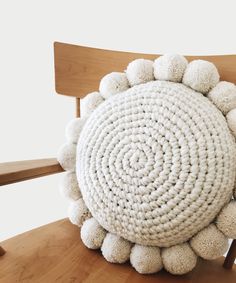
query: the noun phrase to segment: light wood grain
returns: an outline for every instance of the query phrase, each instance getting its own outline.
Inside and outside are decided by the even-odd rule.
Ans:
[[[0,163],[0,186],[22,181],[26,180],[40,177],[61,172],[63,172],[64,171],[58,162],[55,158],[51,158],[49,159],[42,159],[34,160],[20,161],[12,162]]]
[[[81,98],[90,92],[98,90],[100,79],[106,74],[113,71],[121,71],[125,70],[128,63],[133,60],[139,58],[154,59],[161,55],[155,55],[135,53],[124,52],[105,50],[74,45],[56,42],[54,45],[55,67],[55,80],[57,93],[69,96],[79,97]],[[221,76],[221,80],[227,80],[236,83],[236,55],[226,55],[220,56],[187,56],[187,60],[191,61],[195,59],[202,59],[212,61],[217,67]]]
[[[81,242],[79,228],[73,225],[67,220],[61,220],[15,237],[2,243],[3,247],[8,251],[4,256],[0,258],[0,282],[9,283],[18,282],[31,283],[40,282],[51,283],[55,282],[68,283],[72,282],[101,283],[137,283],[154,282],[164,283],[189,282],[216,283],[236,283],[236,267],[234,266],[233,270],[227,270],[222,267],[223,258],[212,261],[207,261],[199,260],[197,267],[193,271],[186,275],[180,276],[174,276],[164,271],[153,275],[140,275],[131,267],[129,263],[121,265],[117,264],[112,264],[105,261],[100,252],[87,249]]]

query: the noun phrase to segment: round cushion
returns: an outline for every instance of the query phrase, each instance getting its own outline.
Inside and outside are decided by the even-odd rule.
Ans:
[[[77,147],[76,168],[77,176],[82,195],[86,205],[93,216],[106,230],[137,244],[167,247],[186,241],[210,223],[232,196],[235,176],[236,153],[235,142],[229,130],[224,116],[206,97],[182,84],[164,81],[155,81],[139,85],[115,95],[100,105],[91,115],[86,122],[80,136]]]

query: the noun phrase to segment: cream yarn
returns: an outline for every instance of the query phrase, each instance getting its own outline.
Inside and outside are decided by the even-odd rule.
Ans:
[[[91,219],[87,219],[83,224],[81,230],[81,239],[86,247],[87,247],[91,249],[97,249],[101,247],[104,239],[106,235],[106,231],[102,228],[96,220],[95,218],[89,218]]]
[[[113,73],[108,74],[102,78],[99,88],[101,94],[105,99],[117,93],[127,90],[129,87],[129,83],[125,73],[115,72],[111,72]]]
[[[108,233],[105,238],[102,245],[101,249],[102,253],[106,260],[112,263],[122,263],[126,262],[129,258],[131,250],[132,244],[128,241],[114,234],[110,233]]]
[[[126,74],[130,85],[132,86],[154,80],[153,67],[153,61],[149,60],[141,59],[137,59],[129,63],[129,64],[126,71]]]
[[[223,255],[227,251],[228,247],[228,241],[221,231],[218,230],[214,224],[212,224],[205,228],[195,236],[192,238],[190,242],[191,246],[196,253],[196,254],[205,259],[215,259]]]
[[[76,225],[80,227],[86,219],[91,218],[91,214],[85,204],[82,198],[70,203],[70,205],[68,209],[68,216],[71,222]]]
[[[200,92],[204,94],[208,93],[219,81],[219,75],[217,70],[215,66],[210,62],[202,60],[195,60],[191,62],[188,65],[183,78],[183,83],[188,86],[189,86],[195,90]]]
[[[137,271],[142,274],[149,274],[157,272],[161,270],[163,266],[161,256],[160,250],[158,247],[144,246],[142,246],[137,244],[132,248],[130,256],[130,261],[132,265],[136,270]]]
[[[86,117],[91,114],[96,107],[104,101],[103,97],[102,96],[99,92],[92,92],[80,100],[80,105],[81,117]]]
[[[66,128],[65,135],[68,141],[68,142],[77,143],[79,138],[80,133],[83,127],[85,122],[86,122],[86,118],[74,118],[76,119],[72,119],[68,124]]]
[[[176,245],[169,248],[164,248],[162,251],[162,257],[164,266],[166,270],[173,274],[181,275],[190,272],[196,265],[197,261],[197,257],[193,251],[187,243],[183,243],[185,244]]]
[[[227,122],[230,129],[235,137],[236,137],[236,108],[234,109],[231,110],[231,112],[230,110],[226,116]]]
[[[183,85],[164,81],[157,81],[136,86],[105,101],[87,121],[80,137],[77,150],[77,175],[84,201],[92,214],[105,229],[130,241],[143,245],[167,247],[187,240],[211,222],[231,196],[235,178],[235,144],[224,118],[207,98]]]
[[[236,239],[236,201],[232,201],[226,206],[225,206],[218,216],[217,221],[217,225],[218,229],[222,231],[228,238]]]
[[[236,87],[233,83],[222,81],[221,81],[209,92],[208,97],[219,109],[220,110],[225,114],[236,107]]]
[[[64,170],[69,171],[73,170],[75,169],[76,157],[76,146],[74,143],[68,142],[60,147],[60,148],[57,155],[57,159],[60,164]]]
[[[162,56],[161,56],[155,60],[154,65],[154,75],[156,79],[160,80],[164,80],[176,82],[180,82],[182,79],[183,75],[188,63],[185,57],[175,54],[167,54]]]
[[[76,173],[72,171],[68,171],[70,172],[66,172],[63,177],[60,184],[60,190],[63,196],[71,200],[73,200],[75,201],[82,197],[81,194],[78,184],[77,180]]]
[[[99,91],[87,95],[81,102],[82,119],[78,118],[73,120],[66,129],[67,143],[59,150],[58,161],[67,172],[61,186],[62,193],[71,200],[68,215],[72,223],[81,227],[81,238],[86,247],[93,249],[100,248],[105,259],[110,262],[121,263],[129,260],[134,268],[140,273],[147,274],[157,272],[163,267],[172,274],[183,274],[192,270],[196,264],[198,256],[207,259],[213,259],[224,254],[228,246],[228,237],[236,237],[235,204],[231,197],[236,197],[235,183],[236,177],[236,112],[235,85],[228,82],[219,82],[219,73],[212,63],[202,60],[195,60],[190,63],[181,55],[169,54],[160,57],[153,62],[145,59],[137,59],[130,63],[124,73],[114,72],[103,77],[100,83]]]

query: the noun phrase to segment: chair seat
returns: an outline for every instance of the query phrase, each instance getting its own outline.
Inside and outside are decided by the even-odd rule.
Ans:
[[[191,282],[215,283],[219,282],[236,283],[236,266],[234,265],[233,270],[227,270],[222,267],[223,257],[217,260],[209,261],[199,260],[197,267],[191,273],[181,276],[175,276],[171,275],[164,270],[154,275],[143,275],[139,274],[131,267],[129,263],[121,265],[108,263],[102,256],[100,251],[93,251],[86,248],[80,240],[80,232],[78,228],[70,223],[67,219],[63,219],[17,236],[3,242],[2,246],[7,252],[4,256],[0,257],[0,282],[6,283],[21,282],[43,282],[47,283],[58,282],[68,283],[75,282],[87,282],[118,283],[127,282],[131,283],[150,282],[160,283]]]

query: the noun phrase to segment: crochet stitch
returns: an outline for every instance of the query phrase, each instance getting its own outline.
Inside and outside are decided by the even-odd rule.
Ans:
[[[137,86],[108,100],[95,110],[93,114],[88,120],[81,134],[77,148],[77,175],[84,201],[92,214],[105,229],[135,243],[163,247],[167,247],[187,240],[211,222],[226,202],[231,198],[235,175],[235,144],[223,116],[207,98],[183,85],[170,82],[157,81]]]
[[[236,236],[236,180],[236,86],[228,82],[219,82],[218,70],[212,63],[202,60],[196,60],[189,63],[182,55],[170,54],[160,57],[153,62],[145,59],[137,59],[130,63],[125,72],[113,72],[104,76],[100,81],[99,91],[88,94],[81,102],[82,118],[77,118],[70,122],[66,130],[67,143],[59,150],[58,161],[67,172],[60,187],[63,195],[70,199],[69,216],[70,221],[81,228],[81,239],[86,247],[93,249],[101,248],[102,254],[107,261],[115,263],[122,263],[130,260],[131,265],[139,272],[145,274],[157,272],[163,268],[173,274],[183,274],[192,270],[197,263],[197,258],[214,259],[224,254],[228,246],[228,238]]]

